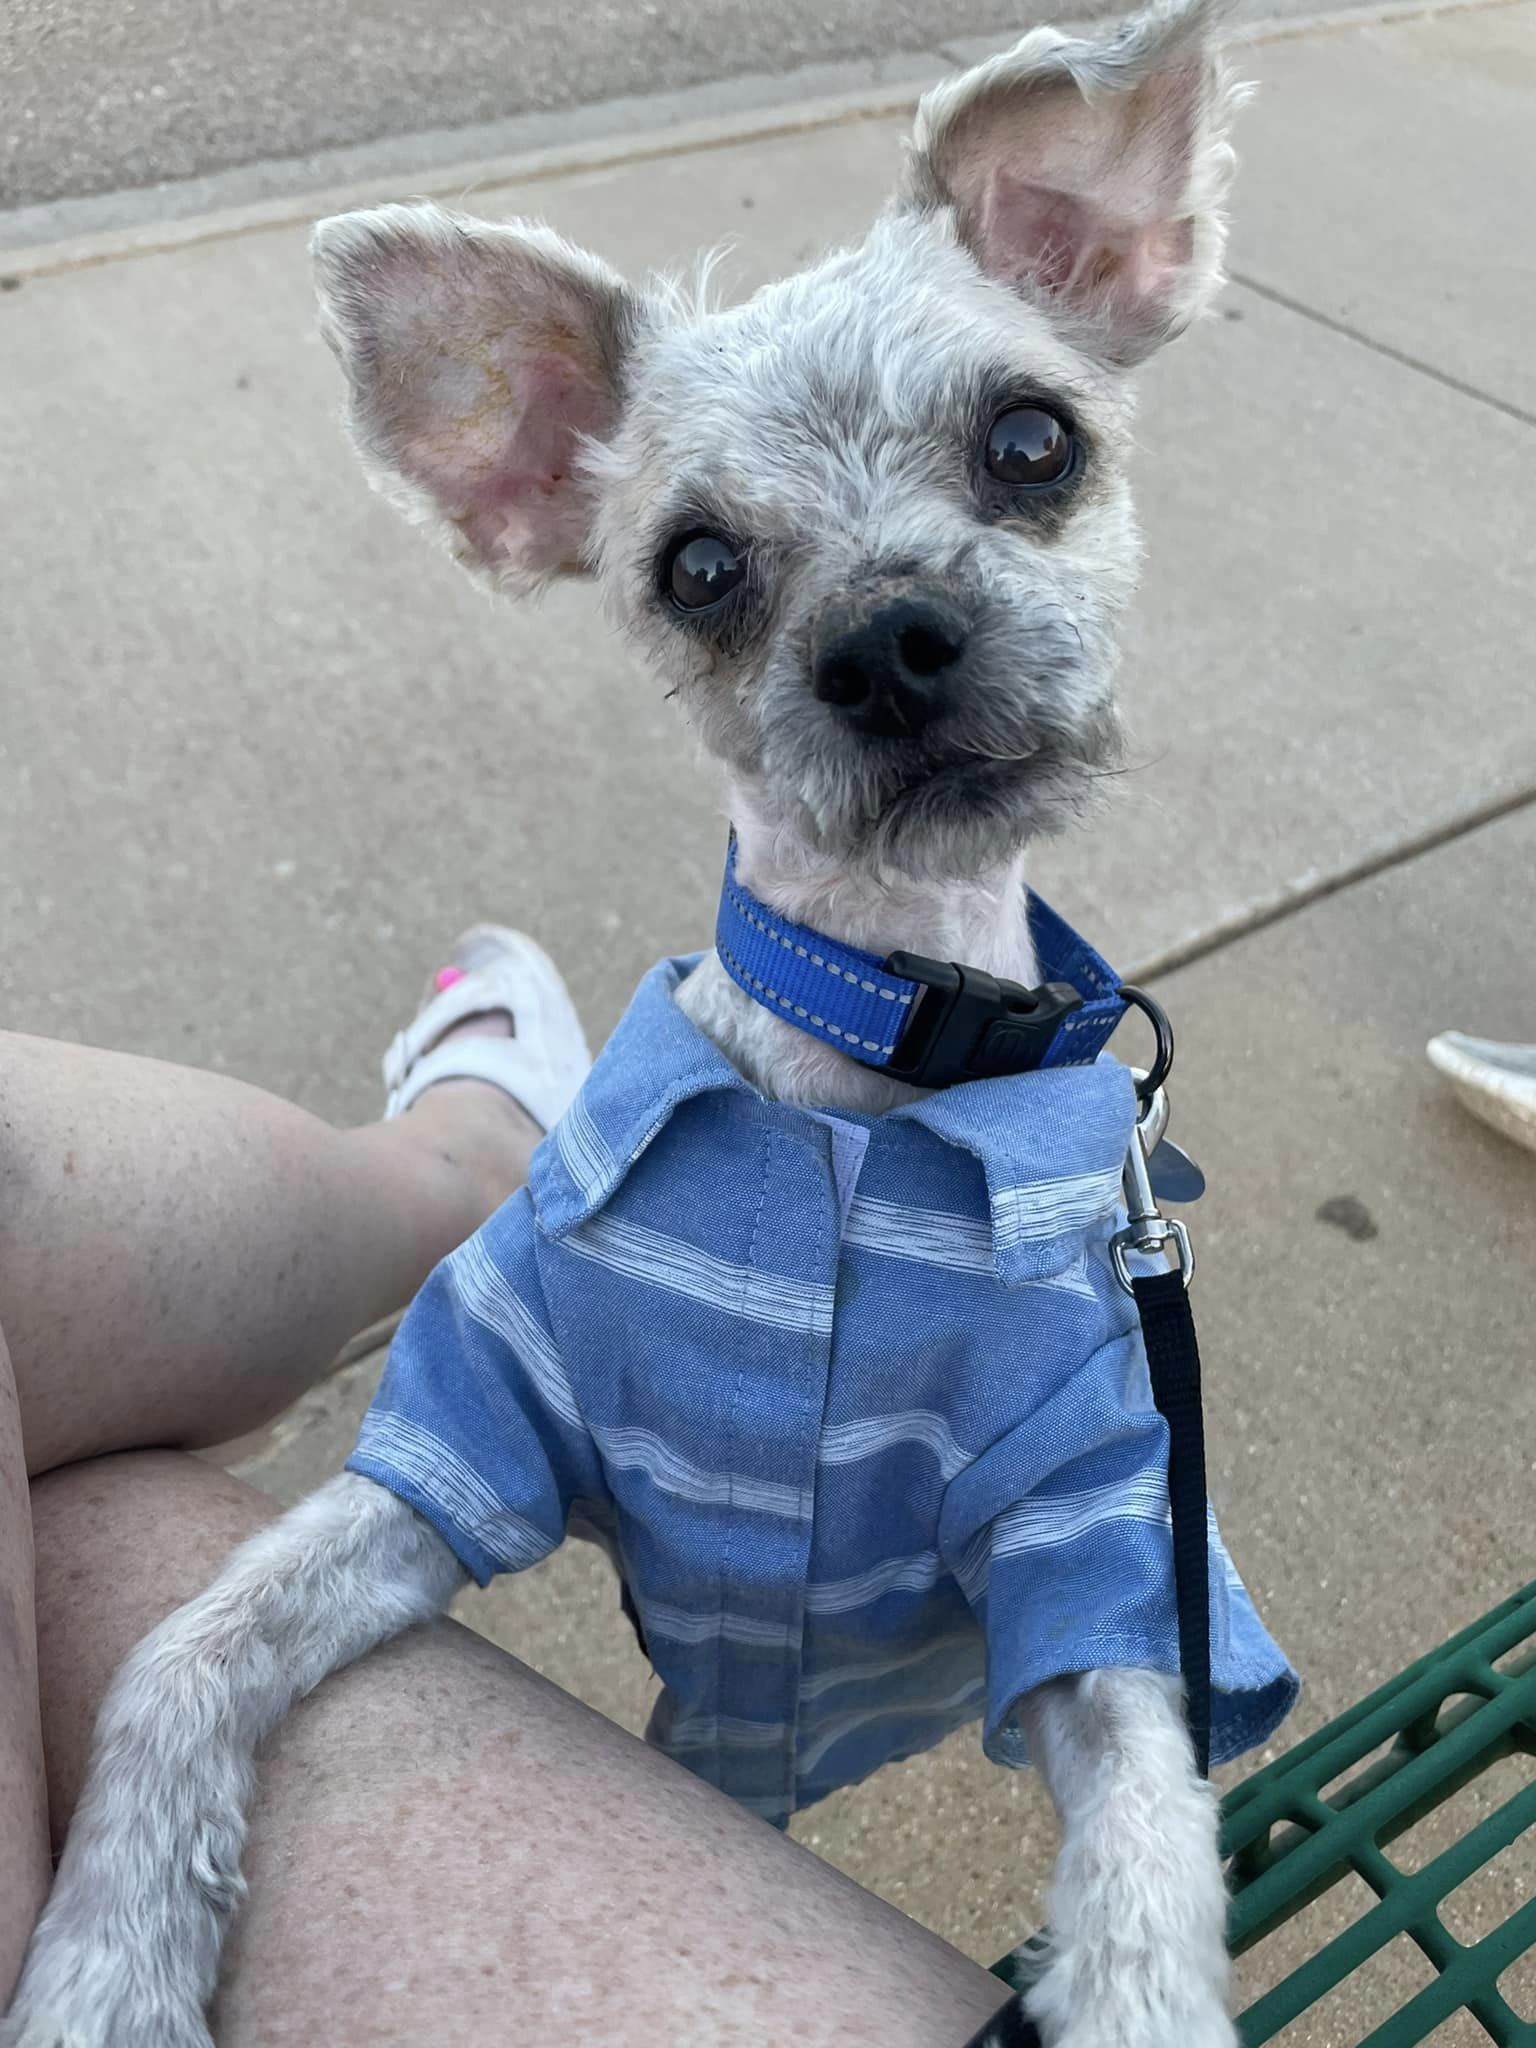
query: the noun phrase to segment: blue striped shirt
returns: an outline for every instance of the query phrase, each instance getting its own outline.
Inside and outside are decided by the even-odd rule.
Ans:
[[[1009,1765],[1026,1762],[1015,1710],[1022,1695],[1054,1675],[1114,1665],[1178,1670],[1163,1423],[1152,1405],[1135,1311],[1108,1264],[1135,1098],[1127,1070],[1115,1060],[963,1085],[877,1118],[816,1113],[764,1100],[680,1012],[673,995],[692,961],[666,961],[650,973],[572,1108],[535,1157],[528,1186],[439,1267],[406,1316],[349,1465],[404,1497],[434,1524],[478,1582],[538,1562],[572,1531],[605,1544],[629,1586],[662,1687],[649,1734],[675,1758],[773,1822],[980,1717],[988,1754]],[[1212,1529],[1213,1755],[1224,1760],[1268,1736],[1298,1690]]]

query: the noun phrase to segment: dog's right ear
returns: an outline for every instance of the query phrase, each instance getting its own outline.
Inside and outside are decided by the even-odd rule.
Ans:
[[[637,321],[639,304],[623,281],[598,260],[537,224],[490,225],[426,205],[382,207],[327,219],[313,231],[312,250],[324,332],[349,381],[348,424],[375,481],[413,518],[442,525],[459,560],[499,586],[530,587],[553,575],[584,568],[590,495],[578,461],[584,438],[606,439],[618,420],[623,362]]]
[[[909,164],[908,201],[952,210],[958,232],[983,270],[1071,323],[1081,344],[1111,364],[1132,365],[1180,330],[1208,304],[1220,282],[1225,229],[1221,203],[1233,160],[1224,129],[1241,92],[1230,85],[1213,36],[1227,0],[1153,0],[1118,29],[1084,40],[1036,27],[1014,48],[931,90],[919,107]]]

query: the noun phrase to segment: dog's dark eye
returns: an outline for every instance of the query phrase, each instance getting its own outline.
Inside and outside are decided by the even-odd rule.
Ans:
[[[1001,412],[992,423],[985,440],[984,459],[989,474],[1003,483],[1021,487],[1038,487],[1061,481],[1068,474],[1074,460],[1074,438],[1068,427],[1053,414],[1037,406],[1018,406]]]
[[[674,544],[665,563],[664,586],[678,608],[691,612],[707,611],[717,605],[741,583],[746,571],[746,556],[737,545],[719,534],[705,532],[688,535]]]

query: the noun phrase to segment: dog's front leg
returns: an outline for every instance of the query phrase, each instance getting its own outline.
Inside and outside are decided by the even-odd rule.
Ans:
[[[1228,2014],[1229,1969],[1225,1937],[1227,1894],[1217,1852],[1217,1798],[1197,1772],[1175,1682],[1146,1670],[1104,1670],[1050,1682],[1022,1702],[1020,1715],[1027,1742],[1058,1809],[1062,1838],[1049,1904],[1049,1961],[1024,2001],[1048,2048],[1235,2048],[1236,2035]]]
[[[96,1730],[96,1746],[51,1897],[35,1934],[9,2015],[0,2026],[0,2048],[212,2048],[203,2010],[213,1991],[223,1938],[243,1890],[240,1867],[256,1745],[292,1705],[330,1673],[406,1626],[441,1612],[465,1577],[449,1547],[411,1508],[366,1478],[344,1473],[235,1552],[210,1590],[169,1616],[127,1659],[106,1695]]]

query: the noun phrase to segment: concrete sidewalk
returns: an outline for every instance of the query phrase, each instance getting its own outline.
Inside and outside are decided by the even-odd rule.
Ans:
[[[1139,484],[1152,549],[1125,688],[1141,766],[1104,820],[1041,853],[1036,879],[1127,971],[1152,972],[1182,1031],[1175,1118],[1212,1178],[1196,1229],[1218,1508],[1231,1546],[1309,1682],[1299,1734],[1533,1573],[1535,1164],[1452,1109],[1420,1057],[1434,1029],[1536,1037],[1530,881],[1536,861],[1536,376],[1528,339],[1536,329],[1536,3],[1292,34],[1246,53],[1264,89],[1246,116],[1226,310],[1147,373]],[[560,953],[594,1038],[608,1030],[645,965],[708,938],[721,852],[721,819],[667,703],[575,589],[530,612],[488,607],[366,493],[334,427],[335,372],[314,337],[299,225],[272,225],[84,266],[31,253],[25,284],[0,296],[0,436],[14,485],[0,514],[5,652],[0,683],[0,1013],[7,1024],[226,1068],[344,1119],[376,1112],[375,1059],[447,935],[475,914],[526,922]],[[888,115],[632,158],[474,191],[482,212],[537,211],[631,270],[734,236],[733,277],[745,287],[863,225],[890,185],[902,121]],[[1032,1922],[1050,1837],[1034,1783],[1001,1777],[963,1739],[807,1816],[798,1832],[865,1882],[988,1960]],[[603,1567],[573,1554],[465,1604],[474,1622],[630,1726],[649,1691]],[[338,1463],[376,1366],[364,1361],[289,1416],[246,1470],[286,1497]],[[1294,2037],[1314,2048],[1361,2038],[1359,1997]],[[1371,1228],[1351,1237],[1317,1216],[1338,1195],[1361,1204]]]

